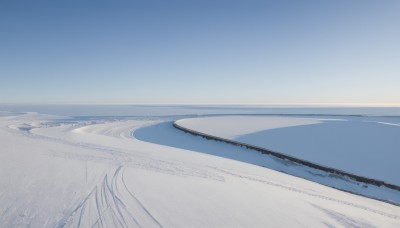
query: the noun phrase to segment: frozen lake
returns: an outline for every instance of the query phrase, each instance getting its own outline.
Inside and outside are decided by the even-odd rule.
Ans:
[[[239,105],[26,105],[0,104],[0,111],[7,111],[16,113],[23,112],[36,112],[46,114],[69,116],[114,116],[161,116],[184,115],[199,115],[222,114],[279,114],[294,115],[298,114],[303,115],[313,115],[317,114],[324,115],[357,115],[380,116],[400,116],[400,107],[318,107],[296,106]]]
[[[321,117],[303,118],[247,116],[221,116],[219,117],[211,117],[190,119],[179,121],[178,123],[189,128],[208,134],[241,142],[265,148],[283,153],[302,159],[355,174],[388,182],[400,186],[400,167],[397,163],[400,159],[400,118],[394,117],[344,117],[336,118]]]

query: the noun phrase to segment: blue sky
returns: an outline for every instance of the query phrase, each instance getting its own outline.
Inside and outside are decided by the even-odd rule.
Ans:
[[[204,0],[180,1],[6,1],[0,1],[0,103],[160,103],[212,104],[219,103],[265,104],[302,104],[307,103],[330,104],[335,103],[400,104],[400,1],[336,0],[294,1],[208,1]]]

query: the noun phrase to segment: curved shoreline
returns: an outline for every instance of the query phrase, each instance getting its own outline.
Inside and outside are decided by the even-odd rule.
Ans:
[[[172,125],[177,129],[182,131],[193,135],[202,137],[209,140],[219,141],[222,142],[237,146],[242,147],[260,152],[263,154],[268,154],[281,159],[291,161],[305,166],[324,171],[329,173],[338,175],[348,177],[359,182],[370,184],[380,187],[383,186],[395,190],[400,191],[400,186],[388,183],[384,181],[379,180],[365,177],[358,175],[353,174],[345,171],[329,167],[318,164],[294,157],[283,153],[270,150],[265,148],[252,145],[240,142],[211,135],[193,130],[187,128],[179,125],[175,120]]]

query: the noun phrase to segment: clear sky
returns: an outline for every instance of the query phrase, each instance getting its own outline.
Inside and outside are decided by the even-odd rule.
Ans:
[[[3,0],[0,4],[0,103],[187,103],[191,104],[224,103],[263,104],[292,103],[371,103],[400,104],[400,1],[362,0],[266,1],[237,0],[127,1],[35,1]]]

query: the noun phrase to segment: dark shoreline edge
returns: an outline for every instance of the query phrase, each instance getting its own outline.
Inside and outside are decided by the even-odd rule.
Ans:
[[[268,154],[284,160],[288,160],[305,166],[324,171],[330,173],[343,176],[348,177],[359,182],[365,183],[373,185],[380,187],[383,186],[395,190],[400,191],[400,186],[388,183],[384,181],[379,180],[365,177],[357,175],[341,170],[328,167],[297,158],[283,153],[274,151],[261,147],[259,147],[244,143],[215,136],[214,136],[193,130],[180,126],[175,120],[173,123],[173,127],[184,132],[210,140],[218,141],[226,143],[237,146],[242,147],[260,152],[263,154]]]

